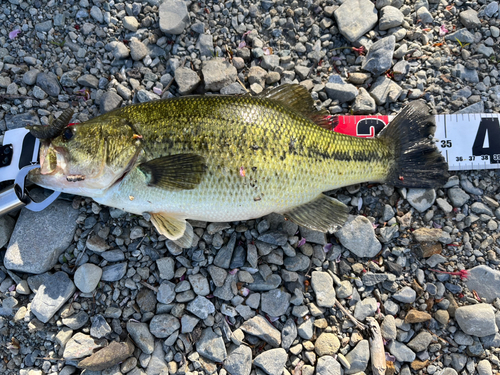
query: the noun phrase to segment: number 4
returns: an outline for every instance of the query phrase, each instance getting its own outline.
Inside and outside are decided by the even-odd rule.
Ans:
[[[493,156],[500,154],[500,126],[498,118],[482,118],[476,135],[472,149],[472,154],[476,156],[480,156],[487,155],[489,156],[490,163],[500,163],[500,160],[495,160]],[[488,147],[483,147],[485,142],[486,136],[486,132],[488,135]]]

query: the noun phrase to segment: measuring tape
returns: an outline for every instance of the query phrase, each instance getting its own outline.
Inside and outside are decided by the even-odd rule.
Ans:
[[[450,170],[500,169],[500,123],[498,114],[459,114],[435,115],[436,128],[435,137],[438,141],[436,145],[446,160]],[[370,138],[378,134],[395,116],[348,116],[336,116],[333,120],[335,126],[334,131],[340,133],[354,136]]]

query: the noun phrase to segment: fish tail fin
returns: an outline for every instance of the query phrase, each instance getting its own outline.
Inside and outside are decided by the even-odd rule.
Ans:
[[[407,105],[381,133],[378,138],[383,142],[394,149],[396,159],[390,169],[385,182],[397,187],[420,188],[436,188],[445,184],[449,176],[447,163],[432,141],[432,136],[435,130],[434,116],[430,115],[427,106],[424,101],[420,100]]]

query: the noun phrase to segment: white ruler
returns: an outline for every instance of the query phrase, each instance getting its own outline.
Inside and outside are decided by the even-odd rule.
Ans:
[[[476,114],[459,114],[439,115],[435,116],[436,127],[435,138],[439,140],[436,145],[445,158],[451,171],[452,170],[500,169],[500,114],[491,114],[480,113]],[[336,126],[334,131],[345,134],[362,137],[372,137],[380,131],[386,123],[392,120],[393,116],[353,116],[336,116],[334,122]]]

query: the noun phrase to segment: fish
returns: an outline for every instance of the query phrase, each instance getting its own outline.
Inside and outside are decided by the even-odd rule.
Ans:
[[[28,176],[33,183],[49,189],[92,198],[97,203],[148,217],[158,232],[184,248],[191,246],[194,234],[188,219],[211,222],[245,221],[276,213],[301,226],[323,232],[331,232],[346,222],[350,209],[339,200],[323,193],[345,186],[366,182],[386,183],[399,187],[435,188],[444,184],[448,179],[447,164],[432,140],[435,124],[424,101],[415,101],[407,105],[375,139],[348,136],[331,131],[331,117],[326,109],[317,109],[307,89],[297,84],[285,84],[265,91],[257,96],[205,95],[179,97],[125,106],[80,123],[61,128],[61,122],[70,122],[66,114],[53,130],[35,129],[36,134],[54,136],[40,140],[40,168],[32,170]]]

